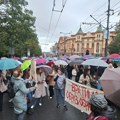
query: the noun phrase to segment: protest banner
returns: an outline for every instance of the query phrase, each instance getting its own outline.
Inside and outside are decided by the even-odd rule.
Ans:
[[[65,100],[70,104],[83,112],[87,113],[88,114],[91,112],[90,108],[90,104],[88,102],[89,98],[90,100],[91,95],[96,94],[94,93],[99,93],[103,94],[103,91],[98,90],[84,85],[77,83],[71,80],[67,79],[66,82],[65,96]]]

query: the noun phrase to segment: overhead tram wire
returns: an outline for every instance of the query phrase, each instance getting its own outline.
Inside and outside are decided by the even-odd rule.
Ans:
[[[112,8],[116,6],[120,3],[120,1],[118,1],[114,6],[113,4]]]
[[[104,17],[100,18],[99,16],[97,19],[99,18],[101,23],[107,19],[105,15]],[[97,25],[93,25],[89,27],[86,27],[88,28],[84,30],[87,31],[88,31],[92,28],[96,26],[98,26],[98,23]],[[92,22],[94,22],[93,20]]]
[[[85,31],[90,31],[91,30],[92,32],[93,28],[94,30],[97,25],[95,25],[90,27]],[[114,14],[119,13],[120,12],[120,8],[119,10],[114,12]],[[103,22],[106,23],[104,21],[108,19],[106,18],[102,20],[101,23]],[[113,26],[115,26],[114,24]],[[112,26],[112,28],[113,28],[113,27]]]
[[[105,6],[106,3],[107,5],[107,2],[106,2],[103,4],[93,12],[91,13],[92,15]],[[89,16],[84,20],[86,21],[90,16]]]
[[[60,13],[59,17],[55,26],[55,28],[48,42],[48,43],[51,42],[52,39],[56,30],[60,20],[62,14],[64,9],[67,2],[67,0],[66,0],[64,4],[63,3],[63,7]]]
[[[47,43],[48,39],[49,35],[52,22],[53,13],[53,9],[51,15],[50,20],[50,21],[48,29],[47,37],[46,41]]]
[[[99,25],[92,25],[94,26],[90,26],[89,29],[88,27],[86,31],[90,32],[89,31],[94,29]],[[107,18],[103,18],[105,19],[101,20],[101,23],[106,20],[107,20]]]
[[[120,3],[120,1],[118,2],[111,7],[112,9]],[[89,30],[93,27],[89,27],[91,28],[86,28]],[[105,17],[107,16],[103,17],[104,18],[106,19],[103,20],[103,21],[107,19],[108,18],[105,18]],[[100,17],[99,17],[95,19],[100,19]],[[115,11],[114,14],[116,13]],[[95,21],[90,21],[93,22]],[[96,26],[95,24],[94,27]],[[118,12],[118,11],[117,10],[117,12]],[[104,16],[104,13],[103,14]]]
[[[105,2],[105,3],[101,5],[101,6],[91,13],[92,15],[105,6],[106,3],[107,5],[107,2]],[[84,21],[86,22],[90,17],[89,15]],[[78,28],[78,27],[74,29],[73,32]]]
[[[47,36],[46,41],[47,43],[49,35],[52,22],[53,14],[54,9],[55,5],[55,0],[53,1],[53,5],[52,12],[50,18],[50,23],[49,24]]]
[[[101,6],[91,13],[93,15],[94,14],[99,10],[105,6],[106,3],[107,5],[107,2],[105,2],[105,3],[101,5]],[[89,15],[84,21],[86,22],[90,17]],[[93,22],[93,21],[92,20],[92,22]]]

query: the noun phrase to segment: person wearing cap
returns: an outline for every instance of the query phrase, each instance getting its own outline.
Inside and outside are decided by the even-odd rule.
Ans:
[[[56,97],[57,106],[55,107],[59,108],[61,103],[62,106],[63,105],[65,110],[67,111],[68,109],[65,103],[65,83],[66,79],[64,73],[64,69],[63,68],[59,68],[57,74],[54,79],[55,83],[55,87]]]
[[[88,117],[87,120],[117,120],[116,111],[116,110],[113,106],[109,106],[108,103],[103,94],[94,94],[96,95],[92,95],[89,101],[88,101],[91,106],[91,111],[92,111]]]

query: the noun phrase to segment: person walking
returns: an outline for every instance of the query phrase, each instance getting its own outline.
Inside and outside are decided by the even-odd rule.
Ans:
[[[55,88],[56,98],[57,106],[55,107],[59,108],[61,103],[62,106],[63,105],[65,110],[67,111],[68,109],[65,103],[65,85],[66,79],[64,73],[64,69],[63,68],[59,68],[57,74],[54,79],[55,81]]]
[[[45,74],[41,68],[38,68],[37,71],[37,81],[36,82],[38,86],[36,90],[35,91],[35,92],[33,96],[34,97],[33,104],[31,107],[31,109],[32,107],[33,109],[38,102],[39,106],[42,106],[42,97],[46,96],[46,88],[45,90],[46,81],[45,83],[46,78]]]
[[[56,72],[55,71],[53,67],[52,69],[52,73],[48,75],[48,79],[49,77],[48,81],[49,89],[50,96],[49,96],[51,100],[53,98],[54,94],[54,89],[53,89],[55,84],[54,77]]]
[[[35,86],[30,88],[26,88],[26,85],[23,78],[22,79],[23,73],[22,71],[16,71],[17,74],[18,72],[17,77],[14,82],[14,85],[15,97],[13,98],[14,110],[16,116],[16,120],[23,120],[26,112],[27,110],[27,104],[26,95],[31,92],[35,90],[37,88],[36,84]]]
[[[5,81],[6,81],[5,77],[3,75],[2,71],[0,69],[0,112],[2,112],[3,108],[3,95],[5,91],[5,89],[3,87],[5,86],[7,88],[5,85]],[[6,90],[7,90],[7,89],[6,88]]]

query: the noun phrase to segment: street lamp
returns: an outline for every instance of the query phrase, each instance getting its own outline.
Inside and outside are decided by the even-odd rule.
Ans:
[[[64,56],[66,52],[66,46],[65,48],[66,42],[67,37],[65,36],[71,34],[71,32],[67,33],[61,32],[59,33],[64,35]]]

